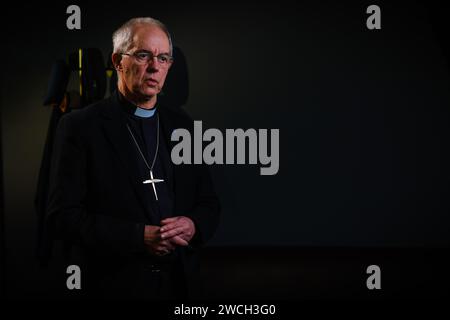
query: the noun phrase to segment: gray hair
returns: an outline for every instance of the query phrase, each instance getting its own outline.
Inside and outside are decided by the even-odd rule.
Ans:
[[[156,26],[166,33],[169,42],[170,48],[170,53],[172,56],[173,49],[172,44],[172,40],[169,32],[166,26],[161,22],[159,20],[148,17],[139,17],[137,18],[133,18],[125,23],[118,29],[114,32],[112,37],[113,43],[113,53],[121,53],[125,52],[129,49],[132,44],[133,35],[135,26],[144,24],[145,25],[151,25]]]

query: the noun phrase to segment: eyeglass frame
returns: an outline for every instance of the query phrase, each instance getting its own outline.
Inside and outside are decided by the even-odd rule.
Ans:
[[[174,60],[173,56],[167,53],[163,53],[156,55],[149,51],[143,50],[139,50],[132,53],[119,53],[122,55],[130,56],[134,57],[137,61],[138,63],[147,64],[151,61],[156,57],[159,64],[163,66],[169,66]],[[148,54],[149,57],[147,61],[143,61],[136,55],[140,53],[143,53]],[[162,61],[161,63],[160,58],[164,56],[168,58],[167,62]]]

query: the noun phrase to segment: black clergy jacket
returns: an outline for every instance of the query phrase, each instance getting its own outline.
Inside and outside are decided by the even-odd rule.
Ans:
[[[136,148],[131,139],[122,112],[118,96],[115,94],[110,97],[80,110],[74,111],[62,117],[58,126],[56,134],[50,174],[50,184],[46,222],[46,234],[49,239],[60,239],[74,247],[81,252],[88,269],[99,271],[91,272],[93,281],[123,283],[123,290],[134,290],[133,285],[141,280],[140,275],[145,273],[148,255],[144,245],[144,225],[159,225],[158,221],[152,221],[152,207],[148,205],[148,197],[153,196],[148,190],[148,185],[144,185],[137,163]],[[206,165],[172,165],[169,187],[174,194],[173,207],[173,216],[188,216],[195,224],[196,232],[189,246],[176,248],[178,260],[187,283],[188,292],[190,296],[198,278],[198,251],[213,235],[218,226],[220,211],[220,206]],[[193,120],[181,109],[157,104],[162,135],[169,153],[174,145],[170,138],[174,129],[181,128],[188,129],[193,137]]]

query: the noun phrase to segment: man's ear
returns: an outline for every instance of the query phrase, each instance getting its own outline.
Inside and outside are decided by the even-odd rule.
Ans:
[[[111,57],[112,61],[114,67],[117,72],[122,71],[123,67],[121,62],[122,60],[122,55],[118,53],[113,53]]]

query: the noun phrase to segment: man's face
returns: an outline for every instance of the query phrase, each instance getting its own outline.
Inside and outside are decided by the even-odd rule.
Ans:
[[[168,38],[164,31],[157,26],[141,25],[136,27],[131,47],[125,52],[132,55],[122,55],[121,59],[118,66],[118,71],[121,75],[121,81],[125,90],[140,99],[148,100],[160,92],[164,84],[171,63],[163,64],[159,62],[157,58],[154,58],[147,63],[140,62],[133,54],[145,52],[151,52],[155,57],[161,54],[170,54],[170,46]]]

